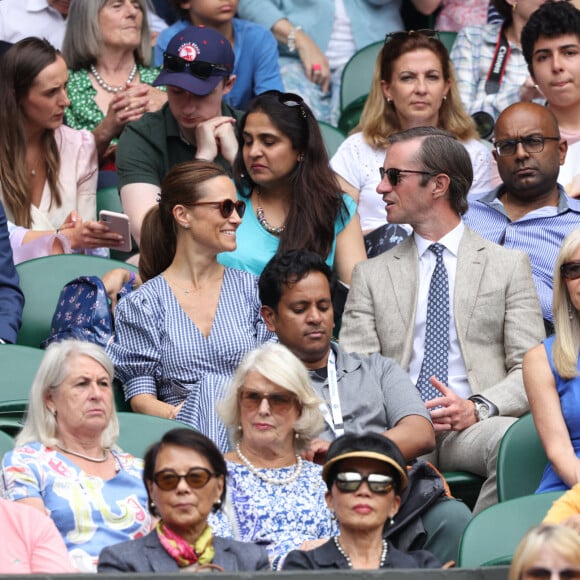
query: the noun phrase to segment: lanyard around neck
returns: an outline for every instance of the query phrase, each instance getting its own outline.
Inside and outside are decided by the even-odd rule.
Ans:
[[[338,389],[336,367],[336,359],[332,347],[330,349],[327,365],[327,372],[330,401],[330,411],[326,403],[321,403],[320,408],[325,420],[329,425],[337,437],[344,434],[344,426]]]

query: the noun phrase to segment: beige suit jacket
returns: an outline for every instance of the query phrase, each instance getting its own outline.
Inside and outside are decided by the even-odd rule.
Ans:
[[[527,350],[541,341],[545,336],[541,309],[533,281],[529,260],[525,253],[506,249],[484,239],[466,227],[459,246],[453,307],[458,338],[472,392],[482,394],[497,405],[501,415],[518,417],[530,408],[524,390],[521,368],[523,356]],[[346,351],[364,353],[378,352],[397,361],[407,371],[412,354],[418,287],[419,259],[413,236],[393,249],[371,260],[357,264],[353,272],[351,287],[346,304],[340,336],[340,344]]]

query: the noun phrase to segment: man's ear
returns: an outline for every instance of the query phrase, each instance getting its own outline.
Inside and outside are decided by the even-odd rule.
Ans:
[[[232,89],[234,85],[236,79],[236,75],[232,74],[233,75],[230,75],[226,82],[224,84],[223,91],[223,95],[225,95],[229,93]]]
[[[261,308],[261,315],[264,320],[269,331],[276,332],[276,313],[271,307],[264,305]]]
[[[449,191],[450,181],[450,177],[444,173],[440,173],[433,177],[434,188],[432,194],[434,198],[438,198],[447,195]]]

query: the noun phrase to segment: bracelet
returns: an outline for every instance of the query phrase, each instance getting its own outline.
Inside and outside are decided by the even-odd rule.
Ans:
[[[136,277],[136,275],[134,271],[130,271],[130,277],[129,282],[133,287]]]
[[[289,53],[294,53],[296,50],[296,32],[302,30],[302,27],[298,25],[297,27],[292,26],[289,33],[288,32],[287,40],[287,44]]]
[[[55,235],[57,235],[57,237],[60,233],[60,228],[57,228],[55,231]]]

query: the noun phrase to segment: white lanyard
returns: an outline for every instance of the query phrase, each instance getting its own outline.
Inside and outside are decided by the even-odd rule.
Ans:
[[[325,420],[329,425],[337,437],[344,434],[344,427],[337,382],[335,358],[334,352],[331,347],[327,364],[327,372],[330,400],[330,411],[326,403],[321,403],[320,408]]]

